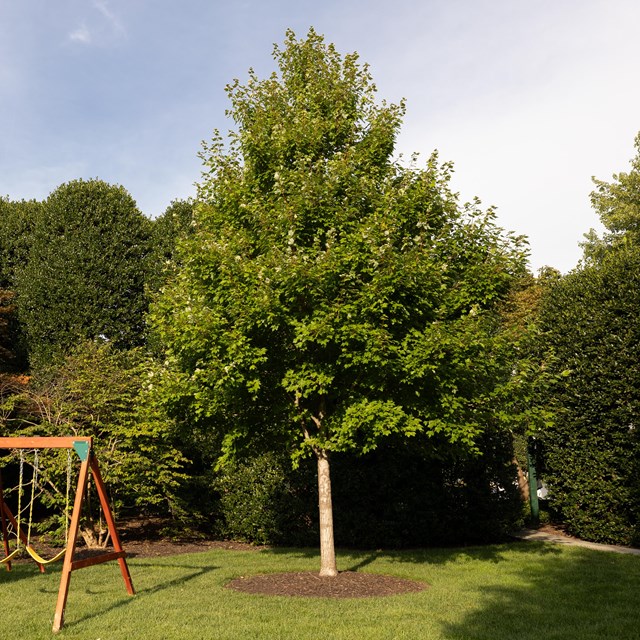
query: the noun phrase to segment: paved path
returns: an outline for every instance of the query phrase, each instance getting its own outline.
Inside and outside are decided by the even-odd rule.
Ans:
[[[527,529],[523,529],[513,534],[518,539],[529,541],[538,541],[582,547],[602,551],[606,551],[624,554],[640,555],[640,549],[620,546],[596,543],[581,540],[573,537],[558,533],[552,533],[539,530]]]

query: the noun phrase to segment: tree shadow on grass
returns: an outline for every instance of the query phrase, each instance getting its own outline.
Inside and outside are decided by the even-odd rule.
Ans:
[[[454,579],[448,588],[456,592],[451,601],[453,609],[441,615],[441,637],[452,640],[640,640],[638,613],[640,609],[640,557],[537,542],[515,542],[510,544],[454,548],[438,548],[395,551],[339,551],[337,564],[341,570],[356,571],[379,560],[389,567],[390,563],[436,566],[451,565],[453,571],[460,571],[460,580]],[[263,553],[287,554],[307,559],[320,557],[316,549],[269,549]],[[468,579],[467,567],[482,567],[485,562],[487,567],[485,572]]]
[[[477,586],[469,601],[481,603],[463,614],[460,621],[444,624],[442,637],[452,640],[514,640],[628,640],[640,638],[638,615],[640,608],[640,558],[573,548],[552,557],[541,555],[538,561],[530,562],[522,573],[503,582]],[[541,552],[552,544],[541,547]]]
[[[59,575],[60,569],[60,565],[53,567],[48,567],[44,573],[40,572],[36,563],[30,560],[21,559],[23,560],[13,561],[11,570],[9,571],[4,567],[0,568],[0,586],[5,585],[9,585],[21,580],[32,579],[39,577],[46,577],[52,575]]]
[[[531,554],[534,547],[531,543],[520,541],[507,543],[453,547],[439,547],[385,552],[384,556],[393,562],[418,564],[425,563],[436,565],[442,565],[459,562],[463,560],[471,560],[482,561],[495,564],[511,560],[513,554]],[[562,554],[562,550],[558,547],[550,544],[538,544],[537,549],[538,556],[558,556]]]
[[[158,583],[151,587],[136,590],[136,596],[126,596],[106,606],[100,607],[96,599],[96,607],[92,612],[65,623],[65,628],[71,628],[82,624],[89,620],[100,617],[111,611],[130,605],[136,597],[142,597],[151,595],[165,590],[183,586],[193,580],[220,568],[220,567],[210,565],[206,566],[195,566],[179,564],[142,563],[136,562],[136,568],[145,567],[152,569],[167,568],[190,571],[187,575],[182,575],[178,577]],[[90,586],[85,587],[84,592],[89,595],[99,595],[99,592],[95,590]]]
[[[373,563],[378,559],[400,563],[441,565],[456,562],[466,558],[484,561],[497,564],[508,559],[504,554],[523,553],[530,554],[534,543],[518,541],[510,543],[461,547],[438,547],[414,549],[392,550],[372,550],[338,549],[337,554],[339,569],[353,571]],[[285,555],[296,558],[305,559],[320,559],[319,548],[265,548],[260,553],[271,555]],[[537,553],[542,556],[548,556],[561,555],[563,550],[551,544],[539,544]],[[341,569],[340,564],[349,564],[349,569]]]

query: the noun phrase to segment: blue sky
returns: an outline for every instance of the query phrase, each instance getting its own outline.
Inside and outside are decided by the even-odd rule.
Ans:
[[[408,156],[416,150],[425,158],[437,147],[443,160],[453,160],[456,170],[453,185],[465,201],[477,195],[486,206],[496,205],[501,226],[530,238],[532,269],[548,264],[567,272],[578,263],[582,235],[599,222],[590,207],[591,175],[608,180],[614,172],[626,171],[634,152],[633,138],[640,129],[640,4],[635,0],[339,0],[239,0],[232,2],[193,0],[0,0],[0,193],[14,199],[44,198],[63,181],[95,177],[126,186],[146,215],[159,215],[173,199],[193,196],[200,176],[199,144],[216,128],[227,131],[225,84],[236,78],[245,79],[250,66],[263,76],[273,70],[272,46],[282,42],[289,26],[302,38],[311,25],[344,53],[356,51],[370,66],[382,100],[407,99],[407,113],[397,149]]]

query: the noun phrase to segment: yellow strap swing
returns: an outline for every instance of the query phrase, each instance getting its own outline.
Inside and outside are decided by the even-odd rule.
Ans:
[[[67,469],[65,507],[65,546],[59,552],[49,559],[44,558],[35,550],[31,544],[31,534],[33,511],[33,506],[35,499],[35,491],[38,479],[39,469],[39,462],[38,451],[35,449],[33,468],[34,468],[31,492],[31,497],[29,509],[29,515],[27,535],[27,540],[25,548],[28,554],[38,563],[42,565],[50,564],[63,558],[66,552],[66,547],[68,540],[69,518],[68,519],[71,473],[71,456],[70,451],[67,451]],[[20,505],[18,509],[18,515],[20,512]]]

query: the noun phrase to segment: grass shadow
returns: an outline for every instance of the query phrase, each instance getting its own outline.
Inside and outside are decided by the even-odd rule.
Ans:
[[[474,639],[481,640],[511,639],[526,640],[552,639],[593,640],[613,639],[622,640],[640,638],[637,613],[640,609],[640,558],[574,548],[563,552],[550,562],[547,554],[529,566],[526,571],[504,582],[485,585],[474,590],[479,606],[463,614],[461,620],[444,626],[443,637],[452,640]],[[541,554],[547,548],[553,545],[540,547]]]
[[[507,543],[461,547],[438,547],[395,550],[376,550],[336,549],[338,564],[351,561],[355,563],[347,570],[355,571],[374,562],[378,559],[384,559],[392,562],[416,564],[433,564],[437,565],[457,562],[462,559],[474,559],[496,564],[508,560],[505,554],[522,553],[529,554],[535,547],[539,556],[558,556],[562,554],[562,550],[555,545],[535,542],[518,541]],[[319,548],[265,548],[260,553],[271,555],[284,555],[306,560],[315,558],[319,559]]]
[[[15,583],[16,581],[30,579],[40,576],[46,576],[55,575],[60,573],[61,564],[59,564],[46,568],[45,572],[41,573],[37,565],[34,561],[25,559],[20,559],[12,563],[12,568],[8,572],[5,567],[0,569],[0,585]]]
[[[190,570],[191,572],[185,575],[158,583],[151,587],[137,590],[135,596],[126,596],[109,605],[65,623],[65,628],[72,628],[93,619],[98,618],[112,611],[128,606],[138,597],[148,596],[165,590],[183,586],[195,579],[219,569],[220,567],[211,565],[207,566],[196,566],[180,564],[175,564],[147,563],[137,562],[136,567],[146,567],[151,569],[168,568],[182,570]],[[97,592],[92,592],[90,587],[86,587],[85,593],[91,595],[97,595]]]
[[[508,562],[514,553],[529,555],[534,548],[540,557],[558,556],[562,555],[562,550],[556,546],[551,544],[516,541],[515,542],[486,545],[481,545],[461,547],[440,547],[424,549],[415,549],[385,552],[384,556],[394,562],[419,564],[424,563],[443,565],[467,559],[483,561],[492,564],[498,564],[502,562]]]

